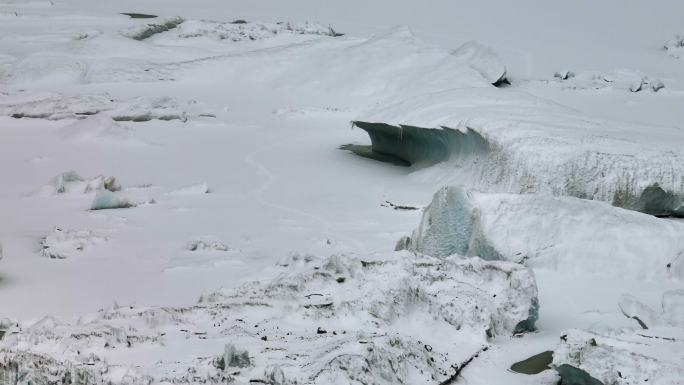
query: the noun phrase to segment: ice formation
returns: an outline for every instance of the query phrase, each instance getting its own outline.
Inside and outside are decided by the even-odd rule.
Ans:
[[[443,382],[448,379],[460,365],[486,348],[491,338],[513,334],[537,312],[536,285],[530,271],[520,265],[456,257],[440,259],[404,253],[364,258],[339,255],[324,259],[294,256],[279,276],[271,281],[252,282],[238,288],[204,295],[196,305],[179,308],[115,307],[70,323],[49,317],[11,329],[0,341],[0,378],[22,378],[25,383],[39,384],[49,382],[132,384],[167,383],[217,383],[323,384],[352,382],[382,384]]]
[[[86,249],[103,243],[108,240],[106,236],[99,235],[89,230],[73,230],[63,229],[56,226],[52,233],[43,238],[40,243],[42,256],[52,259],[65,259],[82,252]]]
[[[444,183],[462,184],[483,191],[519,193],[539,192],[612,202],[618,206],[664,216],[684,216],[684,149],[678,144],[681,133],[678,128],[652,127],[589,118],[553,103],[536,98],[522,92],[479,87],[452,90],[422,96],[375,108],[354,122],[368,132],[375,148],[382,153],[411,159],[431,163],[436,159],[445,160],[424,173],[432,179],[436,176]],[[474,151],[469,138],[476,137],[488,151]],[[412,127],[409,135],[404,136],[405,127]],[[461,135],[455,135],[457,129]]]
[[[424,212],[420,225],[411,238],[410,249],[433,256],[444,256],[455,254],[479,256],[489,260],[508,260],[533,266],[549,268],[569,274],[601,274],[645,279],[684,278],[681,265],[684,252],[684,224],[676,221],[667,221],[636,212],[613,207],[605,203],[568,197],[556,197],[538,194],[495,194],[470,191],[462,187],[451,186],[440,189]]]

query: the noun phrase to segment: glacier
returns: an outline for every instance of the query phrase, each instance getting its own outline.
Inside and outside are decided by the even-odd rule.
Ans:
[[[479,87],[449,90],[407,99],[372,108],[353,123],[369,132],[373,148],[384,154],[413,159],[416,163],[442,161],[423,175],[444,184],[462,184],[478,190],[491,192],[530,193],[537,192],[611,202],[617,206],[663,216],[684,216],[684,151],[677,141],[681,134],[679,128],[663,127],[647,127],[592,118],[520,91]],[[433,137],[450,137],[449,143],[436,147],[435,154],[423,150]],[[470,137],[482,137],[482,146],[489,151],[473,151]],[[403,136],[405,126],[414,127],[409,135]],[[421,179],[421,171],[417,169],[415,178]],[[453,135],[456,129],[463,135]]]

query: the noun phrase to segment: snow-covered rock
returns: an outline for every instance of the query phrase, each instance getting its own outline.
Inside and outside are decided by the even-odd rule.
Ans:
[[[612,202],[619,206],[659,215],[684,215],[684,148],[680,144],[684,136],[679,128],[655,127],[608,121],[583,116],[577,112],[519,91],[479,87],[441,92],[403,100],[396,103],[375,108],[355,120],[355,125],[370,133],[373,149],[418,164],[441,164],[415,173],[414,177],[438,181],[443,184],[461,184],[483,191],[521,193],[540,192]]]
[[[537,267],[549,268],[569,274],[599,274],[647,279],[684,278],[678,262],[684,254],[684,224],[677,221],[670,221],[611,206],[605,203],[568,197],[556,197],[538,194],[495,194],[470,191],[462,187],[451,186],[440,189],[424,212],[420,225],[411,238],[411,249],[428,255],[443,256],[454,254],[477,256],[491,260],[503,259]]]
[[[63,229],[56,226],[52,233],[43,238],[40,243],[42,256],[53,259],[65,259],[82,252],[86,249],[102,244],[109,239],[105,236],[99,235],[89,230],[73,230]]]
[[[340,255],[325,259],[293,257],[277,278],[266,282],[252,282],[238,288],[204,295],[197,305],[178,308],[115,307],[70,323],[48,317],[38,321],[21,324],[0,340],[0,376],[19,376],[34,384],[69,379],[74,382],[124,384],[175,383],[247,383],[297,384],[366,383],[383,384],[440,382],[449,378],[460,364],[485,349],[490,339],[515,333],[532,326],[537,313],[536,284],[530,271],[520,265],[455,257],[440,259],[403,253],[363,258]]]

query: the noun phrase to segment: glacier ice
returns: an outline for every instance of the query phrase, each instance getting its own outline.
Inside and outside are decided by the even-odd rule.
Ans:
[[[443,382],[452,375],[456,367],[488,346],[491,337],[511,335],[519,323],[527,318],[536,301],[537,291],[533,275],[526,267],[506,262],[489,262],[476,258],[435,258],[403,252],[388,255],[356,256],[340,255],[324,258],[292,256],[292,260],[270,281],[249,282],[235,289],[227,289],[203,295],[198,304],[181,307],[116,307],[69,322],[50,317],[21,323],[0,339],[0,377],[20,377],[33,384],[56,382],[129,384],[172,383],[245,384],[258,382],[284,385],[346,383],[382,384]],[[126,356],[146,356],[133,364]],[[184,349],[168,349],[181,343]]]
[[[372,142],[371,150],[375,153],[390,155],[398,158],[412,165],[427,166],[448,160],[457,157],[468,157],[488,151],[488,143],[482,136],[472,130],[461,131],[447,128],[437,129],[427,129],[403,125],[396,126],[379,123],[372,123],[356,121],[352,123],[367,132]]]
[[[481,191],[519,193],[537,192],[611,202],[615,205],[635,210],[656,211],[658,215],[682,215],[684,188],[684,149],[679,144],[682,138],[681,129],[670,127],[655,127],[602,120],[579,115],[574,111],[518,91],[479,87],[456,89],[414,97],[403,98],[393,103],[381,103],[354,120],[355,124],[368,132],[374,149],[385,154],[431,163],[442,161],[428,170],[417,170],[412,177],[439,181],[443,184],[461,184]],[[477,138],[478,147],[488,151],[474,151],[467,138]],[[437,150],[425,151],[427,140]],[[463,136],[452,135],[454,131],[460,132]]]
[[[475,256],[490,260],[508,260],[532,266],[549,268],[567,273],[617,275],[626,277],[650,279],[683,278],[680,259],[684,252],[684,224],[677,221],[667,221],[633,211],[621,209],[605,203],[569,197],[557,197],[540,194],[525,194],[481,193],[457,186],[446,186],[435,193],[431,203],[424,211],[420,224],[411,237],[409,249],[425,254],[440,257],[456,254]]]

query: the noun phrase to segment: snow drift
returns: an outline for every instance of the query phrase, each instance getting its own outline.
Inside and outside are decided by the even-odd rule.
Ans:
[[[204,295],[197,305],[180,308],[117,307],[68,323],[49,317],[8,330],[0,342],[0,378],[22,378],[24,382],[37,384],[55,382],[129,384],[170,383],[237,383],[301,384],[362,383],[384,384],[441,382],[448,379],[461,364],[487,347],[489,338],[517,333],[521,323],[532,326],[537,309],[535,280],[528,269],[512,263],[453,258],[440,259],[403,253],[382,257],[359,258],[341,255],[323,259],[295,256],[285,263],[281,275],[270,282],[253,282],[236,289]]]
[[[655,218],[647,215],[614,207],[604,203],[568,197],[556,197],[537,194],[524,195],[479,193],[460,187],[444,187],[435,194],[431,203],[425,210],[419,228],[413,233],[409,246],[411,250],[438,257],[457,254],[481,257],[488,260],[508,260],[536,267],[549,268],[569,274],[600,274],[644,279],[684,278],[684,224]]]

